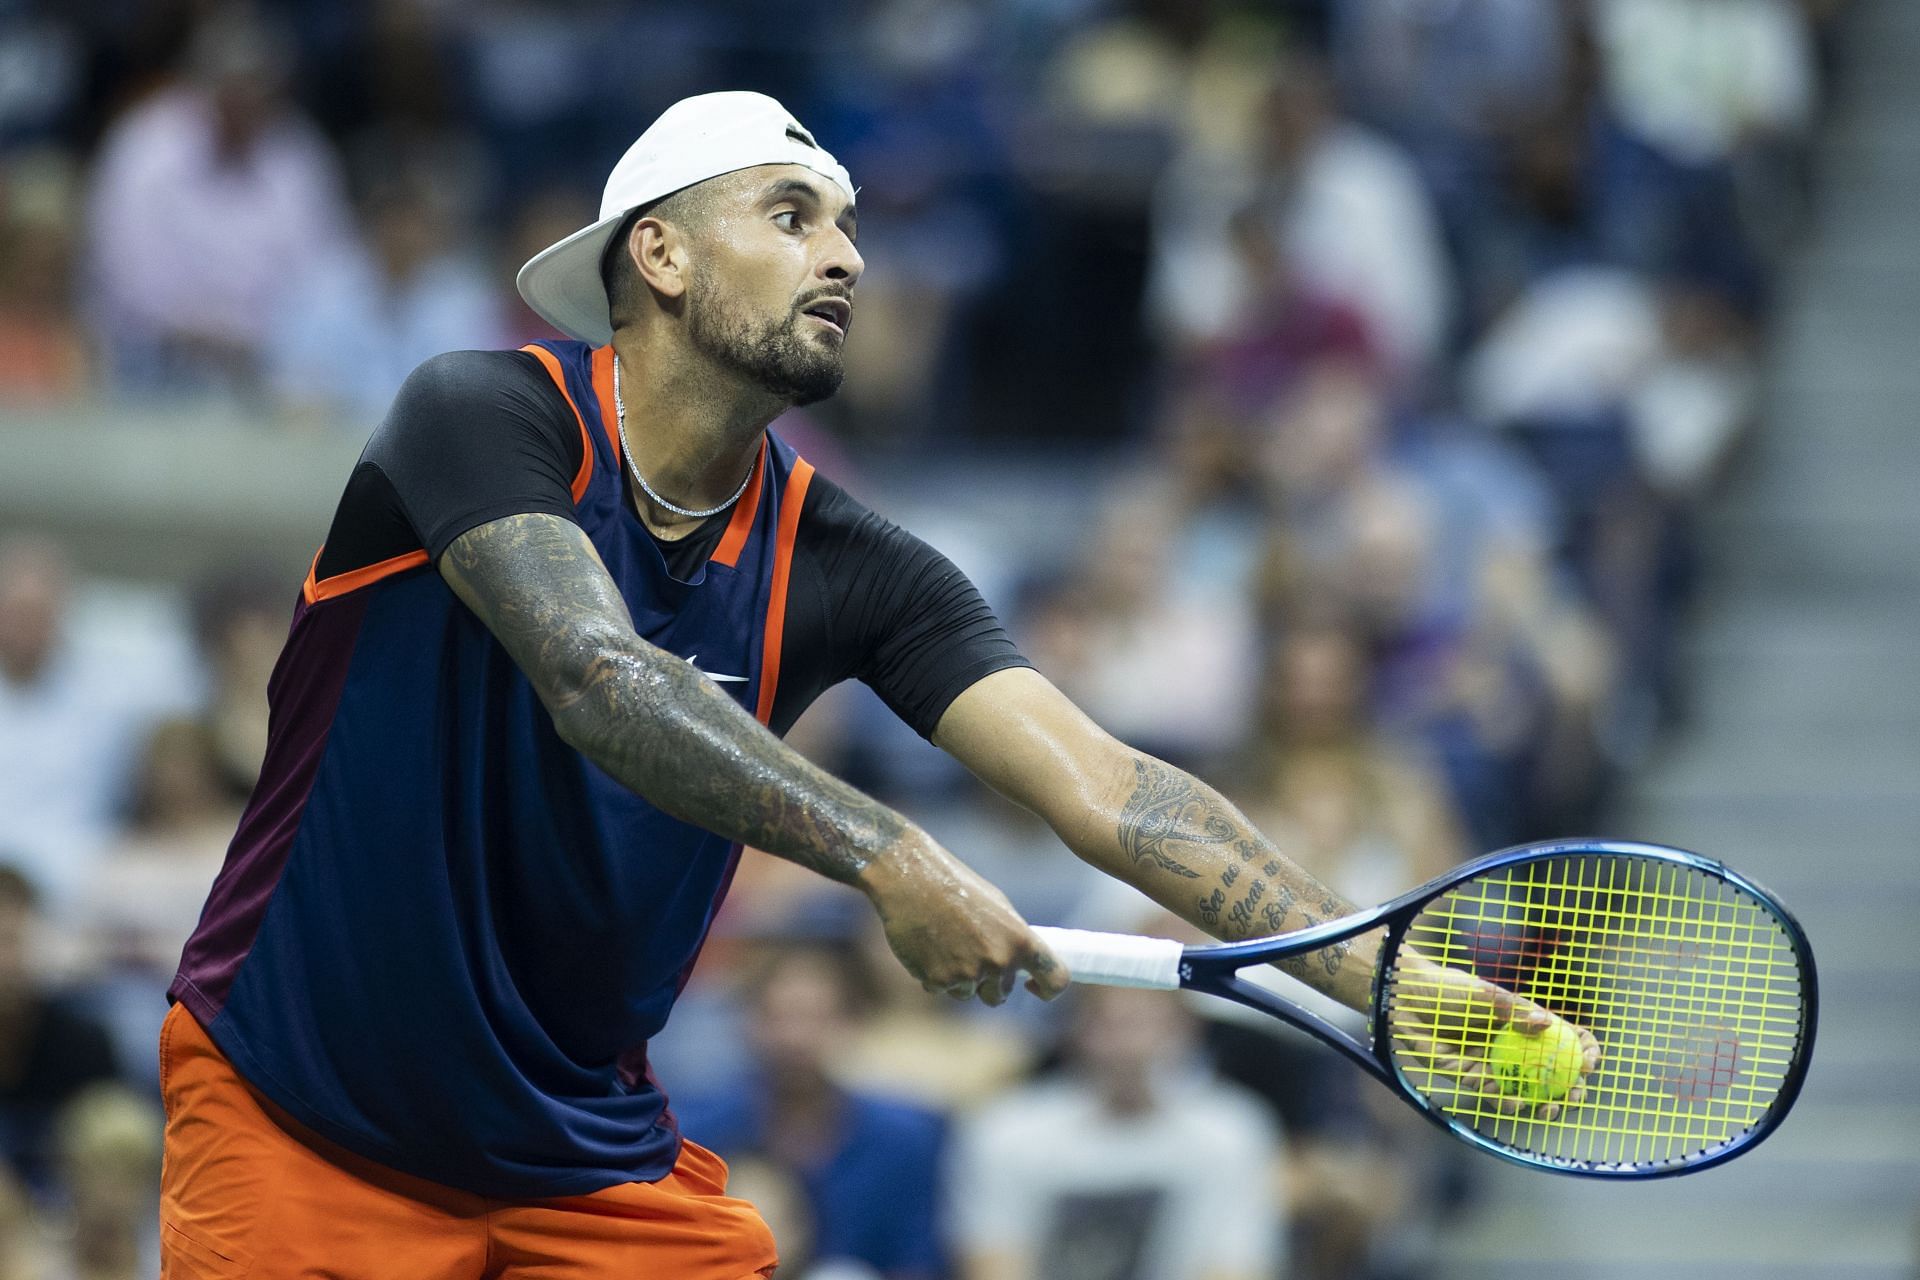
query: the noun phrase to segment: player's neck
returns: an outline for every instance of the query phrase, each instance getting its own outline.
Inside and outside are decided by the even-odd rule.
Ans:
[[[747,385],[689,352],[653,352],[643,340],[622,333],[614,343],[622,367],[621,396],[626,412],[626,439],[632,451],[631,462],[658,496],[680,506],[701,511],[728,500],[753,465],[764,429],[787,405],[757,386]],[[639,500],[651,524],[684,525],[688,520],[657,509],[640,493]]]

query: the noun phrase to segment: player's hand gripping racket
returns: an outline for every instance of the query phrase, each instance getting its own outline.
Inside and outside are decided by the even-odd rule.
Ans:
[[[1519,847],[1482,857],[1379,907],[1292,933],[1229,944],[1186,947],[1170,940],[1047,928],[1037,930],[1080,982],[1202,991],[1230,999],[1303,1028],[1354,1060],[1445,1129],[1510,1161],[1571,1174],[1626,1178],[1662,1177],[1708,1167],[1749,1149],[1776,1127],[1799,1091],[1814,1041],[1817,990],[1812,952],[1797,922],[1769,892],[1717,863],[1681,850],[1635,843],[1575,839]],[[1247,966],[1312,952],[1384,928],[1367,1027],[1352,1032],[1239,974]],[[1524,1037],[1506,1025],[1529,1001],[1592,1033],[1601,1050],[1595,1066],[1550,1043],[1569,1039],[1564,1029]]]

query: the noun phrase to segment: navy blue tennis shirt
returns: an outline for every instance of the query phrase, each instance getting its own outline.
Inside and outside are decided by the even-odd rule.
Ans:
[[[270,687],[271,730],[262,774],[171,988],[252,1086],[323,1137],[392,1168],[481,1194],[515,1199],[567,1195],[666,1176],[678,1158],[679,1132],[645,1056],[691,970],[741,853],[737,845],[658,810],[561,740],[525,674],[431,566],[464,530],[517,511],[545,511],[577,521],[601,555],[644,640],[696,663],[761,721],[783,732],[820,690],[849,675],[867,680],[923,735],[968,684],[1023,660],[967,579],[944,558],[835,489],[770,431],[741,500],[680,543],[658,541],[629,505],[613,415],[610,349],[553,341],[516,353],[455,353],[418,370],[363,456],[304,589]]]

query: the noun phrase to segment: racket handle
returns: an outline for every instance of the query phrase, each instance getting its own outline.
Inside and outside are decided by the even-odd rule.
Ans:
[[[1147,937],[1035,925],[1033,932],[1071,969],[1073,981],[1101,985],[1173,990],[1180,987],[1180,963],[1184,947],[1177,941]]]

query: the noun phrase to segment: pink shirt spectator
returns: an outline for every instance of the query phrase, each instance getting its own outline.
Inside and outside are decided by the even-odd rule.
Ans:
[[[250,136],[222,155],[220,107],[214,93],[189,85],[162,91],[122,116],[103,139],[88,218],[95,319],[124,377],[137,381],[184,348],[249,368],[256,362],[294,267],[342,254],[351,246],[352,233],[336,159],[316,128],[285,108],[250,128]]]

